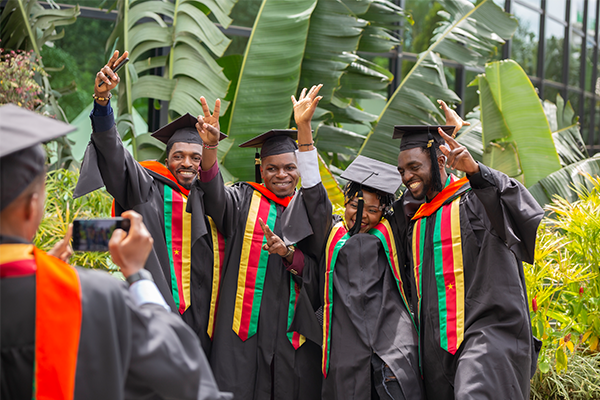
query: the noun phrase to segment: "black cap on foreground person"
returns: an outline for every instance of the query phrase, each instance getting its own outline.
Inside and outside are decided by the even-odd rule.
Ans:
[[[203,399],[222,399],[231,397],[219,392],[196,336],[177,315],[172,314],[151,278],[143,268],[152,247],[153,241],[139,214],[133,211],[123,212],[123,217],[132,220],[129,234],[116,229],[109,243],[112,258],[127,279],[125,283],[101,271],[71,267],[63,261],[36,248],[31,242],[44,215],[46,155],[41,143],[63,135],[74,129],[70,126],[9,104],[0,108],[0,164],[2,183],[0,222],[0,324],[2,355],[0,371],[0,398],[122,399],[136,397]]]
[[[348,226],[350,235],[367,232],[376,225],[390,208],[394,200],[396,192],[402,183],[402,179],[396,167],[386,163],[363,156],[358,156],[342,174],[342,178],[349,181],[344,189],[345,205],[345,221]]]
[[[242,148],[257,148],[257,151],[255,155],[255,179],[257,183],[261,183],[261,160],[267,157],[288,153],[293,153],[299,148],[296,142],[298,135],[298,131],[291,129],[274,129],[261,134],[239,145]],[[258,152],[258,148],[260,148],[260,153]]]

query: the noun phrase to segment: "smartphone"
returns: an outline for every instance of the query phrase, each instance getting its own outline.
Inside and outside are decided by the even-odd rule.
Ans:
[[[73,224],[72,247],[74,251],[108,251],[108,243],[115,229],[119,228],[128,231],[130,226],[130,220],[121,217],[116,218],[102,219],[74,219]]]
[[[119,71],[129,60],[129,58],[126,58],[120,62],[113,70],[115,73]],[[98,86],[99,87],[100,87],[106,82],[102,81],[101,81]],[[110,80],[110,77],[109,78]]]

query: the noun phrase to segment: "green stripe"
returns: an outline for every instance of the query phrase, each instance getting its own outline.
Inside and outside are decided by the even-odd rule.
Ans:
[[[444,275],[443,266],[442,246],[441,237],[441,218],[442,214],[441,209],[436,212],[435,226],[433,232],[433,242],[435,278],[438,296],[438,305],[440,329],[440,344],[443,349],[447,351],[448,349],[447,336],[447,319],[446,296]]]
[[[295,310],[296,295],[295,286],[295,282],[293,278],[292,274],[290,274],[290,290],[289,303],[288,312],[287,329],[289,330],[292,322]],[[293,344],[293,332],[286,332],[287,336],[291,344]]]
[[[263,244],[261,248],[259,263],[257,269],[257,273],[254,287],[255,287],[251,314],[248,331],[248,338],[255,334],[257,330],[258,320],[262,298],[265,278],[269,255],[268,251],[264,250],[263,246],[267,243],[267,239],[265,235],[263,238]],[[270,204],[269,212],[266,224],[268,226],[273,230],[274,230],[275,221],[277,216],[277,208],[275,203],[270,200],[268,200]]]
[[[171,277],[171,287],[172,293],[177,309],[179,309],[179,298],[177,281],[174,266],[172,252],[172,203],[173,199],[172,190],[168,185],[164,185],[164,211],[165,231],[165,235],[169,260]]]
[[[386,239],[384,234],[380,231],[376,229],[372,228],[369,233],[377,237],[381,242],[383,246],[386,256],[389,265],[396,283],[403,302],[405,306],[409,313],[408,313],[418,333],[418,329],[415,322],[409,307],[405,298],[404,291],[402,286],[402,282],[397,278],[394,270],[388,243]],[[392,234],[392,232],[389,233]]]
[[[328,305],[329,311],[328,330],[327,337],[327,346],[326,371],[328,370],[330,359],[331,342],[331,338],[333,303],[333,273],[335,265],[340,249],[344,246],[346,242],[350,237],[349,233],[344,234],[335,245],[334,249],[330,263],[327,273],[329,274],[329,287],[327,288],[329,296],[330,302],[329,307]]]

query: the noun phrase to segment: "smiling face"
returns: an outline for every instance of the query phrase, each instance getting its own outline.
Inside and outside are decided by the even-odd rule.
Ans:
[[[190,188],[193,180],[197,175],[202,157],[202,146],[195,143],[175,142],[172,147],[165,162],[165,164],[181,186],[187,189]]]
[[[362,216],[360,233],[366,233],[380,222],[383,213],[378,195],[363,189],[363,198],[364,204]],[[349,230],[355,225],[358,208],[358,197],[356,196],[345,205],[345,215],[344,215],[347,226]]]
[[[398,158],[398,171],[402,177],[403,183],[410,191],[414,198],[421,201],[426,195],[430,200],[438,193],[434,193],[432,182],[431,159],[430,161],[429,153],[421,148],[417,147],[401,151]],[[443,166],[443,158],[442,163]]]
[[[262,158],[261,165],[261,176],[266,187],[278,197],[285,197],[293,195],[295,189],[298,183],[299,177],[295,153],[284,153],[282,154],[269,156]]]

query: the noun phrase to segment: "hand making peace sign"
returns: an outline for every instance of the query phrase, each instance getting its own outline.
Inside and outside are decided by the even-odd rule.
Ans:
[[[263,249],[268,251],[270,255],[271,254],[276,254],[284,258],[287,256],[287,260],[290,264],[293,259],[293,252],[290,252],[288,248],[280,237],[274,234],[269,227],[265,224],[261,218],[259,218],[259,223],[267,240],[267,244],[263,245]]]
[[[450,168],[465,172],[469,175],[472,175],[479,172],[479,166],[470,154],[465,146],[460,145],[457,141],[448,135],[439,127],[438,131],[447,144],[445,145],[441,145],[440,149],[447,158],[446,165]]]
[[[221,104],[220,99],[216,99],[214,110],[211,115],[206,99],[202,96],[200,99],[204,115],[205,116],[198,116],[198,123],[196,124],[196,128],[201,138],[206,145],[213,146],[218,145],[220,136],[220,132],[219,117]]]

